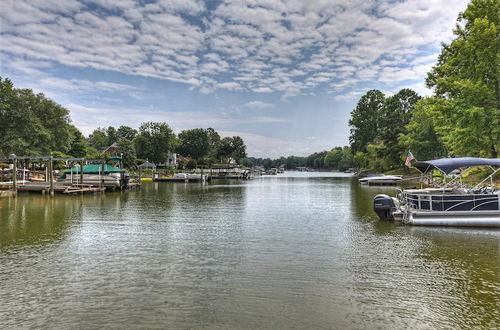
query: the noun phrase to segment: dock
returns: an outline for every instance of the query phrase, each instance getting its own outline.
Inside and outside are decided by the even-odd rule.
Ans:
[[[87,185],[63,185],[56,182],[52,188],[55,194],[56,193],[70,194],[99,193],[103,192],[107,189],[104,187],[98,187]],[[30,192],[49,193],[51,188],[49,183],[43,182],[33,182],[17,186],[17,190],[20,192]]]

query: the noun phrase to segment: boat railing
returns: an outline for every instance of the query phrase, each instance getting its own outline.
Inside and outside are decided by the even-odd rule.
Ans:
[[[500,202],[498,194],[434,194],[419,194],[408,192],[403,192],[402,197],[402,202],[408,210],[423,211],[470,211],[493,210],[500,210]]]

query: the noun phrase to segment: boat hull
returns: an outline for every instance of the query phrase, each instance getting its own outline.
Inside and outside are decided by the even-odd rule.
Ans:
[[[500,227],[500,213],[497,211],[485,212],[410,212],[406,221],[403,221],[411,225],[422,226],[444,226],[467,227]]]

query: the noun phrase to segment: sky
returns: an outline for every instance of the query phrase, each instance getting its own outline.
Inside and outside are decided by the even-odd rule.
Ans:
[[[433,93],[425,87],[425,75],[435,63],[443,42],[449,42],[459,13],[466,8],[467,1],[461,0],[282,0],[209,0],[205,1],[187,0],[63,0],[0,0],[0,77],[12,79],[15,87],[32,89],[45,95],[70,110],[71,120],[86,136],[98,127],[127,125],[136,128],[144,121],[165,121],[178,133],[184,129],[213,127],[223,136],[240,135],[245,141],[249,156],[259,157],[302,156],[348,144],[348,119],[360,96],[370,89],[379,89],[389,96],[404,88],[412,88],[423,96]]]

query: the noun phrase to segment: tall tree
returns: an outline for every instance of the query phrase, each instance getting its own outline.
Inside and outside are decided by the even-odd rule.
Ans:
[[[67,150],[67,154],[73,157],[85,157],[87,152],[87,143],[84,136],[83,135],[75,126],[71,125],[70,128],[72,137],[70,147],[68,151]]]
[[[448,155],[448,151],[444,145],[445,136],[451,129],[441,124],[445,120],[442,116],[440,107],[447,101],[435,98],[427,98],[418,101],[413,110],[413,117],[410,123],[406,126],[407,132],[399,137],[399,144],[411,150],[416,159],[423,160],[440,158]],[[436,131],[435,122],[441,123]]]
[[[499,80],[500,54],[499,31],[499,12],[500,2],[496,0],[472,0],[465,11],[460,15],[454,33],[456,38],[449,44],[444,44],[437,63],[429,73],[426,82],[428,86],[434,88],[436,98],[444,100],[440,106],[442,122],[433,122],[437,129],[445,127],[449,129],[444,142],[452,154],[459,155],[497,157],[500,146],[500,99]]]
[[[116,129],[114,127],[110,126],[106,129],[106,134],[107,138],[106,142],[108,147],[109,146],[116,142],[118,138]]]
[[[207,128],[206,131],[208,135],[209,143],[209,157],[214,159],[217,158],[217,153],[220,142],[221,139],[219,134],[212,128]]]
[[[187,156],[193,158],[199,163],[204,157],[208,156],[210,149],[210,143],[209,136],[206,130],[199,128],[195,129],[185,130],[178,134],[179,144],[177,148],[177,152],[183,156]]]
[[[381,111],[379,121],[379,135],[380,140],[385,146],[386,157],[389,163],[393,166],[403,166],[403,162],[401,158],[405,150],[405,146],[397,143],[399,136],[406,133],[406,126],[409,124],[412,117],[412,111],[415,103],[422,98],[414,91],[410,89],[402,89],[396,94],[390,97],[386,98],[385,103]]]
[[[246,157],[246,147],[242,138],[238,136],[231,137],[226,137],[222,139],[219,144],[218,152],[217,153],[219,158],[223,158],[227,159],[232,158],[237,162],[242,158]]]
[[[378,123],[381,111],[384,105],[384,94],[378,90],[370,90],[360,98],[356,107],[351,113],[351,118],[349,121],[349,126],[351,127],[349,140],[350,142],[352,151],[355,152],[361,151],[366,153],[366,148],[369,143],[375,140],[378,134]]]
[[[164,163],[167,159],[168,152],[173,150],[175,142],[175,135],[167,123],[161,122],[148,122],[142,124],[139,129],[139,132],[134,141],[135,146],[138,158],[147,159],[155,163]]]
[[[87,140],[90,147],[94,148],[100,152],[104,149],[109,146],[108,141],[108,139],[105,128],[98,127],[89,135],[88,140]]]
[[[116,134],[118,139],[121,138],[128,139],[126,140],[132,141],[135,137],[137,134],[137,130],[134,129],[128,126],[121,126],[117,129]]]
[[[133,142],[125,138],[119,138],[117,141],[118,148],[117,149],[118,154],[120,154],[122,158],[122,161],[123,167],[127,168],[131,168],[135,166],[136,162],[136,153],[135,148]]]
[[[23,155],[30,154],[41,155],[48,154],[52,151],[59,151],[64,153],[69,150],[72,138],[69,111],[63,107],[51,100],[46,98],[42,93],[34,94],[32,90],[26,89],[15,89],[11,81],[0,77],[0,153],[7,155],[14,153],[18,155]]]

